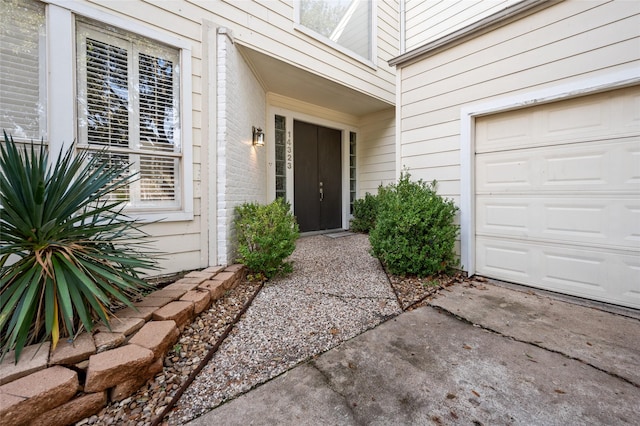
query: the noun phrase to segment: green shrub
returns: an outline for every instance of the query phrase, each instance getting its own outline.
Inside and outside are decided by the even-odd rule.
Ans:
[[[378,211],[376,224],[369,234],[373,254],[380,259],[390,272],[397,275],[415,275],[423,277],[445,272],[458,265],[458,261],[455,251],[455,241],[458,234],[458,226],[453,223],[457,208],[451,200],[444,199],[436,193],[436,181],[429,184],[422,181],[411,182],[409,174],[405,172],[401,176],[399,182],[382,188],[378,195]]]
[[[245,203],[240,206],[236,207],[236,216],[235,225],[238,242],[238,262],[246,265],[250,273],[264,276],[267,280],[278,274],[292,272],[292,265],[284,260],[295,250],[295,242],[299,234],[298,224],[290,210],[290,204],[279,198],[269,204],[263,205],[255,203]]]
[[[350,229],[355,232],[359,232],[368,233],[375,226],[378,204],[377,196],[366,193],[365,197],[360,199],[356,199],[353,204],[353,217],[350,223]]]
[[[139,277],[141,270],[156,269],[156,263],[145,249],[145,235],[139,228],[139,223],[122,215],[123,201],[109,201],[106,196],[128,182],[126,167],[107,166],[102,153],[90,155],[87,151],[76,153],[73,146],[61,153],[56,164],[50,166],[47,150],[43,145],[20,148],[4,133],[4,144],[0,144],[0,283],[0,331],[3,356],[14,348],[17,362],[24,345],[51,339],[53,349],[61,337],[75,335],[82,327],[91,332],[95,320],[108,321],[110,304],[115,301],[131,306],[130,300],[149,285]]]

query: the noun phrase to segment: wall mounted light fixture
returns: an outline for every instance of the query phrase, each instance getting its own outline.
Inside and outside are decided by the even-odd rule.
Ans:
[[[265,135],[261,128],[256,128],[257,127],[252,127],[252,132],[253,136],[252,141],[254,146],[264,146],[265,142]]]

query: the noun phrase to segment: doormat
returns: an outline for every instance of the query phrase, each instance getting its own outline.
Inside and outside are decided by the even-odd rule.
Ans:
[[[355,235],[356,234],[350,231],[341,231],[334,233],[326,234],[324,235],[330,238],[338,238],[353,235]]]

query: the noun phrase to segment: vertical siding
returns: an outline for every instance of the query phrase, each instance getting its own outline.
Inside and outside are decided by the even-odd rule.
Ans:
[[[406,0],[406,26],[405,30],[406,44],[406,49],[410,50],[472,24],[521,0],[485,0],[481,1],[461,0]]]
[[[640,69],[640,2],[613,1],[609,2],[563,2],[454,47],[402,68],[400,93],[401,101],[401,164],[410,168],[415,177],[427,180],[438,179],[440,183],[440,192],[458,199],[460,192],[460,110],[466,105],[537,90],[624,69]]]
[[[395,166],[396,157],[395,140],[395,109],[391,108],[387,110],[366,116],[361,120],[357,143],[357,176],[358,198],[364,197],[366,193],[376,194],[379,186],[394,182],[396,177]]]

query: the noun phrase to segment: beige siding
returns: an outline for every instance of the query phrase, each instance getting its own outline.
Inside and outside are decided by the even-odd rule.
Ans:
[[[621,69],[638,69],[640,60],[640,2],[615,1],[610,3],[569,1],[550,7],[517,22],[498,29],[401,69],[401,164],[409,167],[415,177],[429,180],[440,177],[441,188],[446,195],[459,196],[460,180],[451,171],[460,164],[460,110],[465,105],[532,91]]]
[[[485,0],[481,1],[461,0],[406,0],[405,9],[406,22],[405,35],[406,50],[410,50],[472,24],[521,0]]]
[[[311,104],[270,92],[268,95],[268,104],[271,106],[301,113],[313,117],[333,122],[345,124],[351,126],[358,126],[358,117],[330,109],[319,107],[317,105]]]
[[[396,152],[395,147],[395,112],[393,108],[363,118],[360,124],[360,131],[357,142],[357,168],[358,198],[362,197],[367,193],[376,194],[379,186],[393,182],[396,176],[395,171]]]
[[[399,0],[378,1],[377,29],[378,66],[384,69],[385,75],[389,73],[392,80],[395,78],[395,71],[392,67],[388,67],[385,62],[399,54]]]
[[[207,151],[215,149],[217,141],[209,140],[210,134],[205,123],[212,127],[215,121],[203,116],[203,111],[214,111],[216,106],[207,104],[203,86],[217,84],[202,72],[206,56],[203,51],[204,21],[212,22],[215,27],[225,27],[230,30],[235,43],[248,47],[390,104],[395,104],[395,70],[386,63],[398,54],[398,0],[381,0],[377,2],[377,48],[375,54],[376,68],[341,53],[294,28],[294,2],[266,0],[248,1],[196,0],[165,1],[145,0],[113,1],[102,0],[78,0],[75,5],[92,8],[123,20],[123,27],[128,22],[133,22],[191,43],[192,56],[192,119],[194,190],[194,221],[157,223],[147,226],[147,230],[157,242],[156,247],[167,254],[161,262],[163,273],[205,267],[208,263],[209,238],[216,233],[209,228],[207,204],[213,202],[207,198],[208,174],[214,172],[207,168]],[[259,176],[250,176],[255,185],[243,181],[242,189],[234,187],[232,172],[228,172],[224,189],[230,192],[239,192],[217,201],[223,203],[217,207],[229,214],[234,204],[249,199],[265,200],[265,163],[255,170]],[[244,143],[249,136],[235,137],[250,128],[254,123],[259,125],[265,113],[264,92],[259,95],[261,104],[237,104],[250,109],[251,123],[239,123],[231,143]],[[374,158],[383,154],[366,154],[371,174],[375,174],[374,163],[380,170],[375,179],[384,179],[389,173],[389,166],[379,166],[386,161]],[[231,156],[225,166],[245,170],[246,164]],[[218,241],[218,258],[232,255],[220,246],[227,245],[229,241]],[[377,138],[373,144],[380,145],[392,142],[394,136]],[[230,234],[228,218],[221,218],[226,223],[217,223]],[[359,117],[350,117],[346,122],[358,123]],[[260,88],[257,81],[251,87],[259,93]],[[264,153],[258,152],[258,160],[264,162]],[[394,122],[390,118],[387,133]]]
[[[202,233],[202,225],[207,210],[202,208],[201,196],[202,181],[207,178],[202,168],[201,146],[203,142],[201,130],[202,116],[202,71],[201,25],[186,19],[177,17],[153,4],[140,1],[128,1],[126,2],[99,2],[96,8],[114,16],[144,24],[154,29],[191,42],[192,50],[192,120],[194,211],[194,219],[190,221],[182,221],[150,224],[142,228],[151,235],[153,242],[153,249],[161,252],[158,263],[162,269],[156,273],[169,273],[199,268],[207,266],[207,235]]]
[[[294,29],[294,11],[293,2],[263,1],[259,2],[243,1],[232,2],[191,0],[172,2],[153,2],[155,10],[144,7],[137,2],[118,2],[118,10],[126,10],[130,16],[147,17],[150,25],[162,20],[161,15],[169,20],[174,19],[189,37],[199,38],[201,20],[205,19],[230,29],[237,42],[362,92],[393,103],[395,99],[394,70],[385,63],[399,52],[387,52],[388,49],[378,49],[377,58],[379,68],[375,70]],[[382,45],[398,45],[397,31],[389,33],[388,27],[386,31],[378,31]],[[378,1],[379,14],[392,15],[397,8],[397,1]],[[166,23],[165,28],[175,27],[176,23]],[[378,23],[387,24],[379,18]],[[120,8],[120,3],[125,3],[124,7]],[[161,9],[164,13],[157,12]]]

